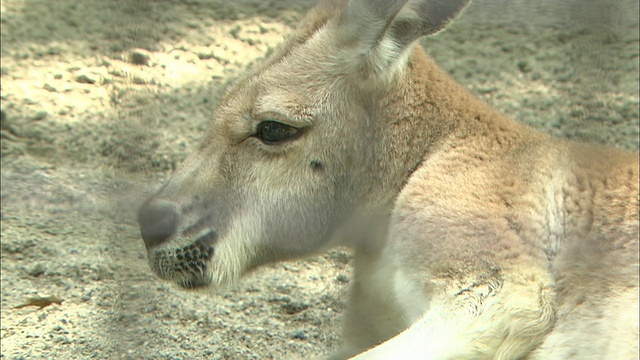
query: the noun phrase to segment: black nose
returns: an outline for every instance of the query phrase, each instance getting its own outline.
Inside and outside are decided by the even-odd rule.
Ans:
[[[141,234],[147,248],[151,248],[160,245],[168,239],[176,232],[178,220],[178,215],[173,205],[169,203],[160,201],[151,201],[143,205],[138,212],[138,221],[140,226]]]

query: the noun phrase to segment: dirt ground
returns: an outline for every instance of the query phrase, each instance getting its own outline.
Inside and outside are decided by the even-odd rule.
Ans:
[[[325,353],[338,345],[340,324],[351,276],[349,251],[341,248],[310,259],[267,266],[233,288],[212,293],[183,291],[150,275],[135,219],[135,211],[142,200],[162,183],[197,144],[223,90],[247,66],[278,44],[310,5],[312,1],[210,0],[1,0],[1,140],[1,278],[1,357],[8,359],[167,359],[190,358],[235,359],[304,358]],[[556,135],[638,150],[638,0],[574,1],[477,0],[448,30],[423,42],[430,54],[471,91],[519,120]],[[57,301],[42,308],[23,305],[36,295]]]

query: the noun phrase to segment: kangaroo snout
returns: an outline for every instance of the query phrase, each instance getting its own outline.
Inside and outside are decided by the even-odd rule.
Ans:
[[[211,280],[208,274],[209,262],[214,254],[214,246],[219,234],[207,224],[211,217],[194,210],[192,205],[183,206],[156,195],[141,206],[138,212],[138,220],[141,234],[148,252],[149,262],[152,270],[162,279],[175,281],[178,285],[186,289],[193,289],[208,286]]]
[[[139,209],[137,218],[140,227],[141,235],[147,249],[151,249],[160,245],[167,241],[176,232],[178,223],[179,216],[174,205],[168,202],[151,199],[148,201]]]

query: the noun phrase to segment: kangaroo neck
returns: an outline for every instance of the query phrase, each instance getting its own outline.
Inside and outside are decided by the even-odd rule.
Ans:
[[[395,164],[395,176],[390,185],[395,187],[399,190],[428,154],[436,149],[438,145],[445,141],[473,118],[478,111],[483,112],[490,110],[488,106],[476,99],[466,89],[459,85],[432,60],[426,55],[421,47],[417,46],[409,60],[409,64],[406,71],[398,76],[395,82],[379,101],[381,120],[384,131],[380,133],[387,148],[384,152],[390,163]]]

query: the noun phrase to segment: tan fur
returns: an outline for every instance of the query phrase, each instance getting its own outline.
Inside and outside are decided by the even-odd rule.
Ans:
[[[436,66],[414,41],[442,28],[466,5],[466,1],[439,2],[424,0],[398,1],[321,1],[285,45],[233,87],[221,102],[205,140],[158,194],[141,209],[141,217],[173,208],[177,225],[160,243],[145,236],[152,268],[163,277],[183,284],[220,285],[230,283],[260,264],[308,255],[335,245],[351,246],[355,251],[355,275],[342,345],[331,358],[396,359],[517,359],[632,359],[638,356],[638,154],[552,138],[513,121],[477,99]],[[262,121],[277,121],[298,128],[298,136],[280,144],[265,144],[254,135]],[[217,234],[216,242],[199,250],[216,249],[202,264],[186,263],[175,256],[209,231]],[[141,219],[144,235],[154,227]],[[190,265],[196,274],[178,270]]]

